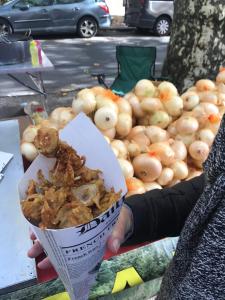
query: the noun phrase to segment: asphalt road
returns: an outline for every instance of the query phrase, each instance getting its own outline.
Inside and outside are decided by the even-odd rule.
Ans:
[[[75,36],[61,36],[41,37],[36,37],[42,41],[42,48],[55,67],[54,71],[43,72],[43,76],[46,90],[50,97],[58,93],[62,90],[66,90],[71,91],[86,87],[92,86],[97,84],[97,80],[90,75],[93,73],[103,73],[107,74],[107,82],[110,86],[117,73],[117,66],[115,54],[115,49],[116,45],[122,45],[157,46],[156,75],[160,75],[162,66],[166,53],[169,37],[158,37],[138,34],[134,31],[130,30],[112,30],[103,33],[96,37],[89,39],[81,39]],[[29,93],[26,89],[4,75],[0,75],[0,118],[11,114],[11,109],[19,103],[22,103]],[[57,100],[55,97],[55,104],[52,98],[50,107],[57,106]]]

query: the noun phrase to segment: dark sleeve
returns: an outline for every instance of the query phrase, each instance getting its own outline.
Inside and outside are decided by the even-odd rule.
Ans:
[[[125,244],[130,244],[141,243],[147,241],[154,241],[166,237],[171,237],[179,235],[186,219],[200,196],[202,194],[205,182],[204,174],[201,175],[190,180],[181,182],[170,188],[157,189],[144,193],[146,194],[135,195],[130,197],[125,200],[125,204],[131,208],[133,214],[134,224],[133,234]]]

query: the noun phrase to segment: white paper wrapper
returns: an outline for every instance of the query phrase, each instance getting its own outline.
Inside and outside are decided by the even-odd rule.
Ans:
[[[51,230],[52,229],[43,230],[30,224],[33,230],[43,246],[70,296],[71,300],[84,300],[88,299],[89,290],[94,282],[99,267],[103,257],[107,240],[118,217],[122,203],[122,199],[107,211],[87,224],[65,229]],[[102,171],[106,189],[114,188],[116,193],[122,189],[122,198],[127,192],[124,177],[117,160],[112,151],[110,146],[100,132],[94,125],[88,117],[81,113],[62,130],[60,134],[60,140],[65,141],[75,149],[79,155],[84,155],[86,158],[86,166],[93,169],[99,169]],[[55,159],[50,159],[43,156],[39,155],[34,161],[23,177],[19,185],[20,196],[21,200],[26,198],[26,192],[30,178],[31,179],[37,180],[37,170],[42,169],[44,175],[48,178],[48,173],[55,163]]]

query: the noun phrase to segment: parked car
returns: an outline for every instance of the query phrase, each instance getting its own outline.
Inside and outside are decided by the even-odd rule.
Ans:
[[[27,0],[11,0],[13,1],[8,1],[0,7],[0,34],[6,35],[15,32],[24,32],[29,31],[36,34],[77,32],[80,37],[89,38],[95,36],[99,29],[109,28],[111,25],[111,18],[108,7],[104,0]]]
[[[153,30],[157,35],[162,36],[168,35],[170,34],[173,15],[173,1],[167,0],[161,1],[151,0],[153,1],[147,0],[124,0],[125,12],[125,23],[131,27],[135,27],[140,30]]]

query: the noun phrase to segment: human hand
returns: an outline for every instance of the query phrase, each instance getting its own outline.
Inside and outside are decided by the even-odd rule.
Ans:
[[[29,250],[27,254],[30,258],[37,258],[40,254],[44,253],[43,247],[42,246],[38,240],[37,240],[35,235],[32,231],[30,237],[34,242],[34,245]],[[37,264],[38,268],[43,269],[48,269],[52,267],[52,265],[48,257],[47,257],[42,260],[42,261]]]
[[[131,232],[133,227],[133,218],[132,213],[130,208],[125,205],[123,205],[117,222],[115,226],[114,227],[113,231],[109,238],[107,242],[107,246],[110,251],[116,254],[118,251],[122,243],[125,241],[128,236],[129,232]]]

